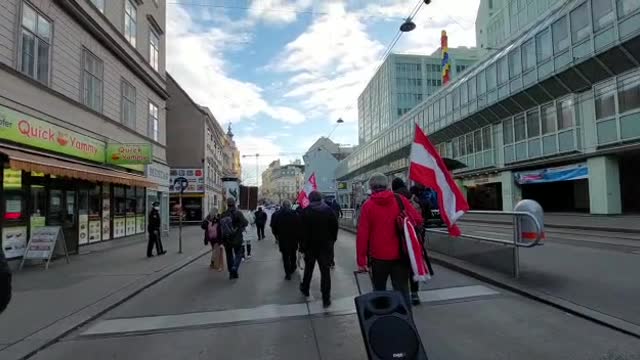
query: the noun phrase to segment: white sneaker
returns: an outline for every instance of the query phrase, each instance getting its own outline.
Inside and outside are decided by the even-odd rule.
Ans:
[[[248,260],[252,258],[252,255],[248,255],[247,257],[247,261]]]

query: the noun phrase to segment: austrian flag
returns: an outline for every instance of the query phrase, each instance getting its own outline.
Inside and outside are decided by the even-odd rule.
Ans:
[[[469,208],[468,204],[447,168],[443,160],[420,127],[416,124],[415,131],[415,138],[411,147],[409,175],[410,179],[434,190],[437,194],[438,203],[442,219],[448,227],[450,236],[460,236],[461,232],[455,223]]]
[[[308,197],[311,192],[317,190],[317,184],[316,180],[315,173],[312,173],[308,180],[304,185],[297,198],[297,202],[302,208],[306,208],[310,202]]]

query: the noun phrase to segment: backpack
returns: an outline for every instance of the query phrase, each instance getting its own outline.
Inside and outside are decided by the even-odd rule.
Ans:
[[[221,235],[222,240],[227,243],[233,242],[237,232],[237,228],[234,225],[234,215],[235,215],[234,211],[228,211],[220,218],[219,223],[219,228]]]

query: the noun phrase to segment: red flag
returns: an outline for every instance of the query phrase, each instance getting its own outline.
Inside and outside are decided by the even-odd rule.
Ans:
[[[437,151],[417,124],[415,125],[415,138],[411,147],[409,176],[412,180],[436,191],[438,198],[438,203],[441,217],[448,227],[449,234],[453,236],[460,236],[461,232],[455,223],[469,208],[468,204]]]
[[[316,180],[315,173],[312,173],[308,180],[304,185],[297,198],[297,202],[302,208],[306,208],[310,202],[308,198],[309,194],[313,191],[317,190],[317,184]]]

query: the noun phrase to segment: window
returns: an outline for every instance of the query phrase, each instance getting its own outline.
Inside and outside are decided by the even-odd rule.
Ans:
[[[606,27],[612,23],[614,19],[613,6],[611,0],[601,1],[603,0],[592,0],[591,4],[593,23],[593,27],[595,31],[597,31]]]
[[[104,13],[105,7],[105,0],[91,0],[91,4],[92,2],[100,12]]]
[[[468,80],[468,92],[469,100],[471,101],[475,101],[476,99],[476,79],[477,78],[473,77],[472,78]]]
[[[31,7],[24,2],[23,9],[22,20],[20,68],[23,73],[45,84],[48,84],[49,74],[49,58],[51,35],[51,23]]]
[[[482,136],[483,150],[487,150],[491,148],[492,147],[491,134],[491,126],[488,126],[482,129]]]
[[[83,103],[95,111],[102,112],[103,94],[103,62],[85,49],[83,52],[83,65],[84,69],[83,76]]]
[[[461,89],[461,105],[463,105],[467,104],[468,100],[468,93],[466,84],[462,84]]]
[[[531,138],[536,137],[540,135],[540,118],[539,113],[537,109],[527,112],[526,117],[526,124],[527,138]]]
[[[634,75],[621,80],[619,85],[618,96],[619,112],[622,113],[636,109],[640,109],[640,75],[634,73]]]
[[[514,134],[515,140],[516,142],[524,140],[526,137],[525,117],[524,114],[519,114],[514,117]]]
[[[158,141],[159,137],[159,116],[158,107],[153,103],[149,101],[148,125],[149,131],[148,136],[152,138],[154,141]],[[206,130],[210,133],[209,129]]]
[[[473,139],[473,134],[470,133],[466,135],[466,152],[467,154],[471,154],[474,152]]]
[[[135,126],[136,110],[135,112],[136,100],[136,90],[131,84],[124,80],[123,79],[121,87],[121,102],[122,110],[121,108],[122,123],[132,128]]]
[[[569,42],[569,36],[568,31],[567,20],[566,16],[565,16],[555,22],[552,26],[552,30],[554,54],[558,54],[568,48]]]
[[[509,144],[513,143],[514,139],[513,138],[513,121],[510,119],[503,121],[503,132],[504,144]]]
[[[632,13],[634,11],[640,8],[640,2],[637,1],[639,0],[617,0],[617,2],[618,16],[621,18]]]
[[[558,116],[558,129],[560,130],[569,128],[575,126],[575,121],[573,109],[573,99],[569,98],[569,99],[560,100],[557,104]]]
[[[536,60],[535,48],[534,39],[528,41],[522,45],[522,65],[524,72],[534,67]]]
[[[542,134],[548,134],[556,131],[556,112],[554,106],[551,104],[542,106],[541,110],[542,130]]]
[[[611,117],[615,115],[615,98],[614,85],[610,85],[603,88],[597,88],[595,91],[595,111],[597,120],[603,119]]]
[[[589,25],[589,20],[588,13],[587,4],[586,2],[581,5],[571,12],[570,18],[571,24],[571,30],[572,42],[576,43],[585,38],[589,36],[590,32]]]
[[[477,91],[478,95],[484,94],[486,90],[485,73],[484,71],[483,71],[479,73],[477,79]]]
[[[502,57],[502,58],[498,60],[498,84],[502,84],[506,82],[508,79],[509,75],[507,57]]]
[[[497,65],[493,64],[488,67],[486,71],[487,89],[491,90],[495,89],[496,85],[496,66]]]
[[[552,54],[551,38],[549,30],[546,30],[536,35],[536,52],[537,60],[539,63],[547,60]]]
[[[510,78],[514,78],[520,75],[521,71],[521,55],[520,50],[518,47],[509,53],[509,76]]]
[[[482,150],[482,134],[481,130],[477,130],[473,133],[474,141],[474,152],[481,152]]]
[[[160,46],[159,43],[159,38],[153,30],[149,30],[149,61],[153,69],[157,71],[159,70],[159,56],[160,58],[159,51]]]
[[[461,136],[460,138],[459,136],[459,148],[460,156],[463,156],[467,154],[466,147],[466,143],[465,136]]]
[[[126,0],[125,3],[124,36],[134,48],[136,45],[136,30],[137,10],[135,6],[133,5],[132,0]]]

